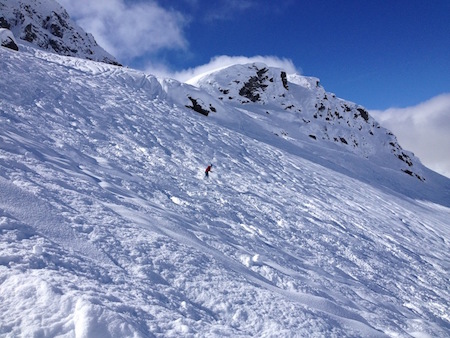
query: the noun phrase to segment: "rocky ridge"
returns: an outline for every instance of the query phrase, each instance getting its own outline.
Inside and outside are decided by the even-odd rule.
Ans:
[[[399,167],[405,173],[423,181],[425,178],[416,164],[420,161],[410,152],[403,149],[392,132],[384,128],[360,105],[338,98],[332,93],[327,92],[321,85],[319,79],[295,74],[288,74],[282,69],[269,67],[264,64],[255,63],[244,65],[235,65],[228,68],[211,73],[190,83],[204,90],[224,104],[245,111],[260,112],[255,118],[267,122],[261,126],[277,136],[287,138],[297,138],[301,135],[306,135],[311,139],[316,141],[321,140],[334,143],[345,150],[387,166]]]
[[[41,49],[61,55],[77,57],[116,65],[120,65],[116,58],[99,46],[92,35],[87,33],[80,27],[72,21],[65,9],[53,0],[0,0],[0,28],[11,30],[17,39],[27,42]]]

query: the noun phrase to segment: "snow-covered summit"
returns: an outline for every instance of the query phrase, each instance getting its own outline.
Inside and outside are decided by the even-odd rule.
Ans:
[[[402,171],[421,180],[426,180],[420,168],[420,162],[412,153],[402,149],[395,136],[388,130],[384,128],[360,105],[338,98],[333,94],[325,91],[318,78],[302,76],[298,74],[287,74],[284,70],[267,66],[261,63],[235,65],[216,71],[188,82],[204,90],[214,97],[222,101],[225,106],[231,106],[244,112],[254,114],[255,119],[259,120],[261,127],[281,137],[289,139],[296,139],[306,136],[319,142],[330,142],[338,145],[341,149],[351,152],[367,159],[377,165],[391,167]]]
[[[118,65],[118,61],[101,47],[97,43],[92,35],[85,32],[84,30],[71,20],[65,9],[54,0],[0,0],[0,28],[5,28],[11,30],[14,34],[16,38],[32,44],[44,50],[56,53],[62,55],[71,56],[113,64]]]

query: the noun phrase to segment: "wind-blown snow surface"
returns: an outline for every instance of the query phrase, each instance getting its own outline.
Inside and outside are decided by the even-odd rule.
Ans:
[[[11,337],[187,337],[191,336],[270,337],[448,337],[450,333],[449,180],[422,167],[425,183],[393,168],[382,167],[332,144],[298,136],[295,141],[261,131],[257,112],[236,110],[209,96],[202,90],[109,65],[48,54],[21,46],[19,54],[0,47],[0,336]],[[206,117],[184,107],[190,101],[176,94],[188,92],[217,107],[217,112]],[[204,179],[203,169],[210,163],[215,164],[209,179]]]

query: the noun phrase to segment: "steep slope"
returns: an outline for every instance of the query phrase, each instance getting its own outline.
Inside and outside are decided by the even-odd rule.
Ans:
[[[405,174],[396,168],[377,165],[339,144],[298,133],[298,140],[290,136],[297,128],[287,129],[288,135],[275,135],[266,117],[273,117],[273,127],[284,121],[269,107],[269,114],[262,113],[258,102],[233,106],[197,88],[171,80],[163,80],[128,69],[21,48],[19,53],[0,48],[0,234],[0,335],[8,337],[26,336],[135,337],[253,336],[424,337],[444,337],[450,334],[449,246],[450,180],[421,167],[425,182]],[[210,161],[215,165],[208,181],[204,179],[203,169]],[[208,112],[208,116],[194,112],[192,98]],[[288,119],[281,127],[288,128],[292,123]]]
[[[11,30],[14,34],[16,38],[30,43],[44,50],[56,53],[61,55],[72,56],[118,65],[119,64],[116,59],[97,44],[93,36],[88,34],[71,20],[67,12],[55,0],[0,0],[0,28],[5,28]]]

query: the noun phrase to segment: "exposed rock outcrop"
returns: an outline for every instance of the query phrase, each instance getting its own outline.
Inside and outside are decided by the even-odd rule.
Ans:
[[[0,46],[8,48],[16,51],[20,50],[15,40],[13,33],[8,29],[4,28],[0,28]]]

